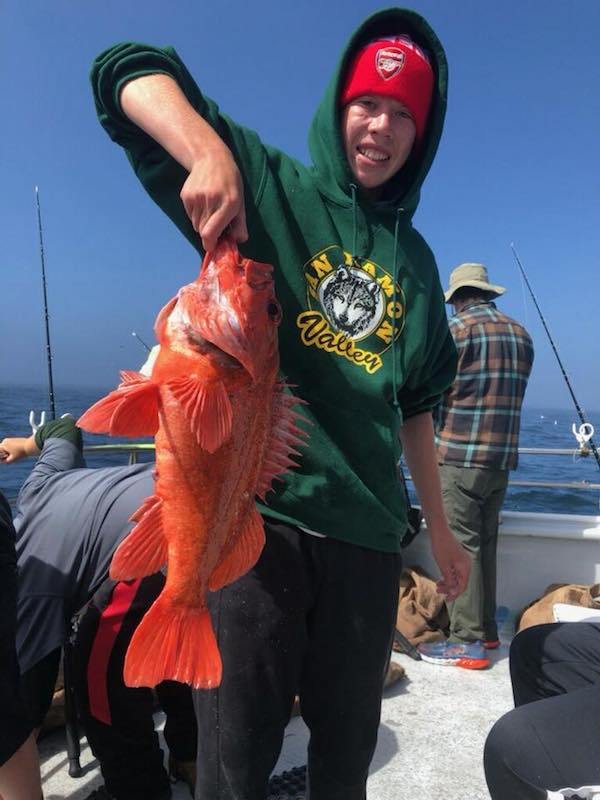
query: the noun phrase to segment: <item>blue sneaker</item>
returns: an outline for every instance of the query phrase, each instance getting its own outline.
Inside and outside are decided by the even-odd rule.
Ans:
[[[423,660],[435,664],[447,666],[456,666],[468,669],[484,669],[490,666],[490,660],[480,641],[469,643],[460,643],[445,640],[438,642],[419,645],[417,649]]]

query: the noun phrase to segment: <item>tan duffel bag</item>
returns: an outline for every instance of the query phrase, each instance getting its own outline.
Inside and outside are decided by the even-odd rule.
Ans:
[[[402,570],[401,576],[396,625],[397,630],[414,646],[420,643],[437,641],[443,638],[449,624],[448,612],[444,601],[444,597],[437,592],[435,581],[431,578],[419,567],[413,566]]]
[[[553,607],[555,603],[561,603],[569,605],[574,605],[586,608],[600,609],[600,582],[592,585],[562,584],[552,584],[548,586],[541,597],[535,600],[523,609],[515,624],[517,632],[532,626],[554,622]]]

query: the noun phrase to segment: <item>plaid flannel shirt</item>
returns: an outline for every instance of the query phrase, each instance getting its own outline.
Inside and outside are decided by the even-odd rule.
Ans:
[[[450,318],[449,324],[458,352],[458,366],[455,381],[443,398],[437,410],[437,449],[439,462],[468,467],[491,467],[499,469],[515,469],[517,465],[521,407],[534,356],[533,343],[524,327],[496,309],[494,302],[477,301]]]

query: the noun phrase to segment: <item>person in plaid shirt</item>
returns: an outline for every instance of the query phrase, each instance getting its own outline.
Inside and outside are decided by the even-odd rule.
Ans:
[[[449,604],[450,632],[448,640],[420,646],[419,650],[423,659],[433,663],[477,669],[489,666],[487,651],[499,645],[496,623],[496,554],[499,516],[508,483],[508,471],[517,467],[521,407],[534,357],[533,341],[523,326],[498,310],[493,300],[505,292],[505,288],[489,283],[486,267],[481,264],[465,263],[453,270],[444,299],[455,308],[449,324],[459,355],[456,379],[444,396],[438,409],[437,450],[443,497],[450,528],[472,557],[473,564],[466,592]]]

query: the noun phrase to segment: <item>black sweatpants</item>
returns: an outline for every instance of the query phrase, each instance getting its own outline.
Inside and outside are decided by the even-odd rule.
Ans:
[[[268,779],[277,761],[296,691],[300,694],[302,714],[311,732],[307,764],[310,800],[365,800],[368,770],[377,739],[384,674],[389,657],[397,608],[401,555],[370,550],[327,538],[320,538],[285,525],[265,523],[266,545],[256,566],[246,576],[208,598],[223,662],[223,681],[218,689],[193,692],[199,733],[196,800],[264,800]]]
[[[126,687],[123,681],[123,666],[128,644],[141,618],[164,585],[164,576],[160,573],[141,580],[117,583],[108,580],[95,595],[80,621],[73,649],[73,669],[78,708],[91,749],[99,761],[107,789],[119,800],[150,800],[161,795],[168,786],[168,777],[163,766],[163,757],[153,719],[154,697],[151,689]],[[194,761],[196,753],[196,725],[189,686],[174,682],[163,682],[155,689],[166,716],[164,735],[171,755],[179,760]]]
[[[92,751],[98,760],[107,789],[118,800],[151,800],[164,794],[169,782],[153,721],[154,697],[151,689],[125,687],[123,680],[123,666],[128,644],[139,621],[164,586],[164,575],[156,574],[140,580],[116,583],[108,578],[96,593],[80,617],[70,655],[73,681],[80,720]],[[196,754],[196,724],[189,686],[172,682],[163,682],[156,689],[159,702],[166,715],[164,734],[171,756],[182,761],[194,761]],[[58,670],[60,651],[53,651],[23,676],[30,712],[40,725],[50,704]]]
[[[545,800],[548,790],[600,785],[600,625],[580,622],[540,625],[524,630],[515,637],[511,646],[510,657],[511,677],[516,708],[502,717],[492,728],[485,745],[484,762],[487,783],[493,800]]]

